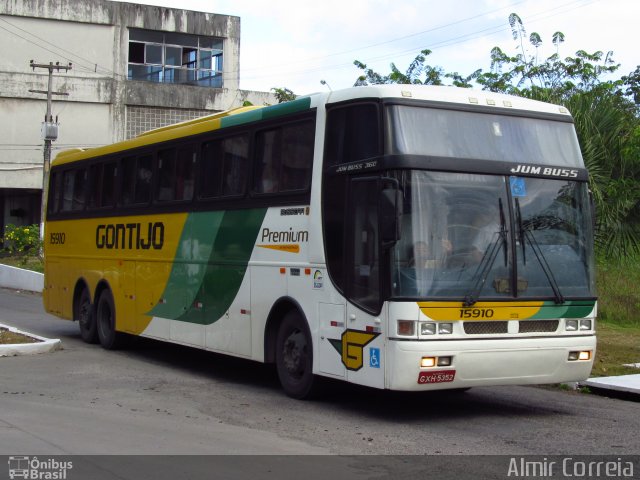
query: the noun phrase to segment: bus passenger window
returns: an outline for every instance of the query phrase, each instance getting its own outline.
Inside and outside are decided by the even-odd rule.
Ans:
[[[135,187],[136,165],[136,161],[135,157],[127,157],[122,159],[121,167],[122,166],[121,200],[122,205],[128,205],[134,203]]]
[[[148,203],[150,199],[151,193],[152,167],[153,155],[146,155],[144,156],[138,157],[136,164],[136,175],[135,194],[134,198],[136,204]]]
[[[48,213],[57,213],[60,208],[60,202],[62,190],[62,174],[58,172],[52,172],[50,184],[49,198],[47,208]]]
[[[158,157],[158,180],[155,198],[160,202],[175,200],[175,174],[176,154],[175,149],[159,150]]]
[[[314,131],[313,122],[309,121],[298,125],[290,125],[283,128],[282,133],[282,168],[281,175],[282,185],[281,190],[284,191],[306,190],[310,184],[313,155]]]
[[[242,195],[245,191],[245,187],[247,179],[248,164],[249,139],[248,135],[239,135],[224,140],[222,149],[223,161],[223,195],[227,196]]]
[[[111,162],[103,166],[101,186],[101,192],[99,206],[104,207],[113,206],[115,201],[117,166],[116,162]]]
[[[189,147],[178,150],[175,179],[176,195],[175,200],[190,200],[193,198],[194,186],[194,167],[196,159],[196,153],[194,147]]]
[[[275,193],[279,191],[278,180],[279,182],[281,151],[281,129],[260,132],[257,136],[257,174],[255,178],[254,190],[258,193]]]
[[[309,187],[313,160],[314,126],[314,121],[306,121],[299,123],[293,123],[271,130],[259,132],[257,136],[257,174],[255,178],[254,191],[258,193],[264,193],[291,192],[305,190]]]
[[[202,150],[202,155],[200,163],[200,196],[203,198],[211,198],[220,196],[221,190],[221,171],[222,163],[220,160],[221,156],[222,141],[212,141],[204,144]]]
[[[87,174],[85,169],[78,170],[72,170],[64,172],[63,181],[63,195],[61,211],[79,211],[84,209],[85,203],[85,190]]]

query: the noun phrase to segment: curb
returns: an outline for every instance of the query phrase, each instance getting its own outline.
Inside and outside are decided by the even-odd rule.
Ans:
[[[11,332],[20,334],[39,340],[39,342],[22,344],[12,344],[0,345],[0,357],[4,357],[22,355],[27,355],[47,353],[62,349],[62,344],[60,339],[50,339],[26,332],[4,324],[0,324],[0,327],[5,328]]]

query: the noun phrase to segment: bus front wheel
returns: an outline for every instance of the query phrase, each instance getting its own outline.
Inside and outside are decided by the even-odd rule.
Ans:
[[[89,291],[85,288],[83,288],[81,293],[74,305],[74,320],[78,320],[79,329],[82,340],[87,343],[98,343],[98,335],[96,323],[93,313]]]
[[[299,313],[292,311],[285,315],[278,331],[276,347],[276,362],[279,379],[285,393],[292,398],[302,399],[310,397],[314,389],[314,375],[312,370],[313,362],[312,342],[305,322]]]
[[[118,349],[123,346],[124,340],[124,334],[116,331],[116,312],[112,292],[108,289],[106,289],[100,294],[96,309],[96,322],[99,341],[103,348],[110,350]]]

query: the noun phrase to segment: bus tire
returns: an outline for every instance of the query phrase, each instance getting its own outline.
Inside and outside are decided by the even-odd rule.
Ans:
[[[311,338],[305,321],[297,311],[290,311],[284,317],[279,327],[276,343],[276,364],[278,376],[284,392],[291,398],[302,399],[311,397],[314,392],[315,377],[312,370],[313,366],[313,355]]]
[[[95,317],[88,288],[83,288],[80,294],[74,302],[74,320],[78,321],[80,336],[84,342],[94,344],[98,342],[98,335]]]
[[[107,288],[100,293],[96,308],[96,323],[98,336],[101,346],[108,350],[114,350],[122,347],[124,343],[124,334],[116,331],[116,312],[112,292]]]

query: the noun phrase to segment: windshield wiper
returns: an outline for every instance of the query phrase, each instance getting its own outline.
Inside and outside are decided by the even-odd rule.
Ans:
[[[525,239],[529,243],[553,291],[555,298],[555,303],[558,304],[564,303],[564,299],[559,286],[547,261],[541,249],[539,244],[530,229],[524,227],[522,221],[519,202],[517,198],[515,199],[517,222],[518,220],[519,237],[522,248],[523,261],[526,266],[525,247]]]
[[[473,285],[470,291],[465,295],[463,303],[464,307],[472,307],[477,301],[480,293],[494,264],[500,249],[500,243],[502,243],[502,247],[504,251],[504,261],[506,267],[508,262],[507,247],[507,237],[506,222],[501,198],[498,199],[500,216],[500,231],[496,232],[497,237],[490,244],[485,251],[479,265],[472,278]]]

